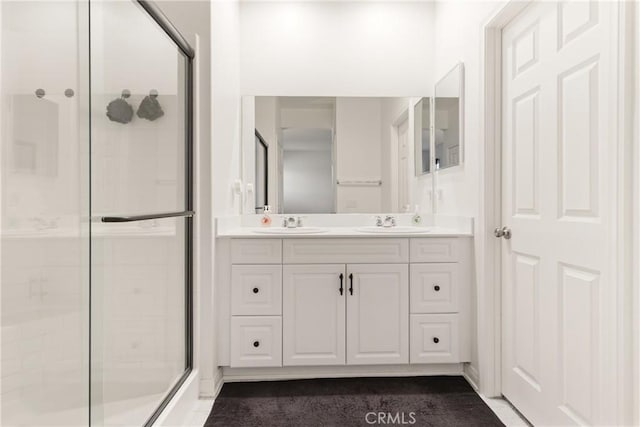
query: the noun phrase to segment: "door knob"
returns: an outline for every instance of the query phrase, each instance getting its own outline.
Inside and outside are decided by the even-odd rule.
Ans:
[[[501,228],[499,227],[494,229],[494,236],[498,238],[504,237],[504,238],[508,240],[512,237],[512,233],[509,227],[505,226]]]
[[[508,239],[507,240],[511,239],[512,235],[511,229],[506,226],[504,226],[502,230],[504,239]]]

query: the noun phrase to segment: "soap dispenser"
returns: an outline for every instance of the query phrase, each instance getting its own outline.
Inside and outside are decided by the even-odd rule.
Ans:
[[[271,211],[271,207],[269,205],[265,205],[264,208],[263,212],[263,216],[261,220],[261,225],[265,227],[270,227],[272,222],[271,216],[270,215]]]
[[[419,205],[415,205],[414,214],[412,218],[412,223],[417,226],[418,225],[422,222],[422,218],[419,213]]]

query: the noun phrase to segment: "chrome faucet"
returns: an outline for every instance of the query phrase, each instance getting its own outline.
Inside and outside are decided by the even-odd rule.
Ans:
[[[388,215],[383,220],[381,216],[377,216],[375,217],[376,221],[376,226],[379,227],[395,227],[396,225],[396,219],[394,216]]]
[[[395,227],[396,225],[396,220],[394,216],[387,215],[384,220],[383,225],[385,227]]]

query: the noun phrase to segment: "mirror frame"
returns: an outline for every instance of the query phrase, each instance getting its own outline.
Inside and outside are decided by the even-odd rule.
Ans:
[[[445,73],[443,77],[438,80],[434,86],[432,119],[431,144],[432,150],[431,154],[433,171],[437,172],[453,170],[464,165],[465,151],[464,118],[465,89],[464,78],[464,62],[458,62],[450,69]],[[459,100],[458,122],[459,132],[459,161],[457,165],[453,165],[442,169],[436,166],[435,139],[435,130],[437,129],[436,116],[435,114],[437,101],[437,89],[438,85],[451,75],[457,73],[458,78]]]

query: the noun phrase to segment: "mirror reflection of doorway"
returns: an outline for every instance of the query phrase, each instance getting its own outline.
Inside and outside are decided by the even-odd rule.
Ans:
[[[397,134],[398,160],[398,201],[397,212],[407,212],[409,209],[409,164],[408,132],[409,128],[408,121],[408,114],[405,112],[397,121],[395,127]]]
[[[288,128],[282,130],[283,168],[282,188],[283,198],[283,213],[334,213],[334,189],[332,169],[332,161],[333,133],[331,128]]]

